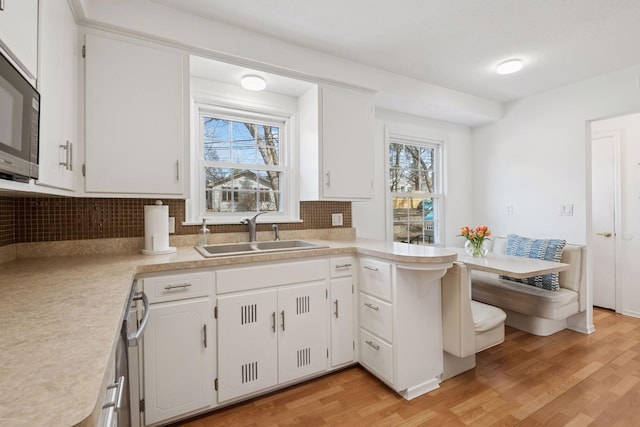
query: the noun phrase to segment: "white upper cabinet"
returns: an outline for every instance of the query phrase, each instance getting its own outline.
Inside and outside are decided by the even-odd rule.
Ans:
[[[16,62],[28,73],[30,78],[35,80],[37,71],[38,51],[38,0],[3,0],[4,9],[0,11],[0,44],[4,50],[7,50],[11,57]]]
[[[175,197],[188,197],[186,142],[188,138],[188,56],[174,50],[113,35],[90,34],[86,34],[85,79],[85,189],[87,193],[113,193]]]
[[[37,184],[69,190],[75,190],[76,183],[78,138],[77,123],[78,111],[78,78],[79,54],[78,31],[74,17],[66,0],[48,0],[40,2],[40,37],[38,87],[41,97],[39,160],[39,177]]]
[[[374,108],[371,94],[354,90],[325,85],[309,91],[299,98],[300,124],[301,200],[355,200],[371,198],[374,168],[373,159],[373,142]]]

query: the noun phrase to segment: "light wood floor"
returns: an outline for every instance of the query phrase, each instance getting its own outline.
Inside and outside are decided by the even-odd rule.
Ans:
[[[549,337],[538,337],[507,327],[505,343],[478,354],[476,368],[442,383],[440,389],[410,401],[405,401],[360,367],[353,367],[276,393],[190,420],[178,425],[192,427],[235,426],[283,426],[290,425],[321,426],[552,426],[640,426],[640,319],[617,315],[609,311],[596,309],[594,313],[595,333],[587,335],[565,330]]]

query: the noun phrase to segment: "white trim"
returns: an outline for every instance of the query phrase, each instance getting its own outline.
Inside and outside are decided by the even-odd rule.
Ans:
[[[192,198],[187,201],[186,218],[184,224],[202,223],[202,219],[206,219],[208,224],[233,224],[237,223],[252,212],[242,212],[223,214],[204,214],[204,200],[201,193],[201,184],[204,180],[202,166],[207,165],[218,167],[243,167],[248,169],[265,170],[276,170],[281,172],[280,190],[281,198],[281,211],[269,213],[262,215],[259,222],[299,222],[299,199],[297,177],[298,168],[296,163],[297,153],[293,136],[297,131],[297,116],[294,112],[263,105],[257,105],[252,109],[248,102],[235,105],[228,99],[224,99],[214,96],[193,96],[192,101],[192,117],[193,135],[191,155],[192,169]],[[276,167],[267,165],[251,164],[241,165],[231,162],[210,162],[201,160],[202,128],[200,123],[202,115],[208,115],[229,120],[244,120],[280,127],[280,165]]]

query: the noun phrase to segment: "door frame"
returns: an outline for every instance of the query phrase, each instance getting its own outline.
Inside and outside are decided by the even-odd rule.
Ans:
[[[614,190],[614,271],[615,312],[623,315],[622,304],[623,299],[622,296],[623,290],[620,284],[620,268],[617,254],[621,254],[622,223],[621,214],[622,216],[621,159],[621,128],[608,131],[591,133],[590,146],[590,152],[592,152],[593,140],[603,138],[613,138],[613,156],[614,164],[613,168]],[[589,239],[591,240],[594,234],[592,209],[594,202],[592,198],[592,188],[589,184],[589,199],[591,200],[589,212]],[[589,182],[592,180],[594,159],[590,156]],[[595,286],[594,282],[591,286]]]

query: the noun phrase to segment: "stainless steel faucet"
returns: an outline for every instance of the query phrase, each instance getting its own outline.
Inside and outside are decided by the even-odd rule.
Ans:
[[[272,224],[272,228],[274,233],[274,239],[275,241],[279,241],[280,240],[279,235],[279,231],[278,224]]]
[[[267,211],[261,211],[256,214],[252,217],[251,218],[247,217],[242,218],[240,222],[240,223],[245,224],[248,226],[249,230],[249,241],[251,242],[255,242],[256,240],[256,220],[259,215],[269,212]]]

